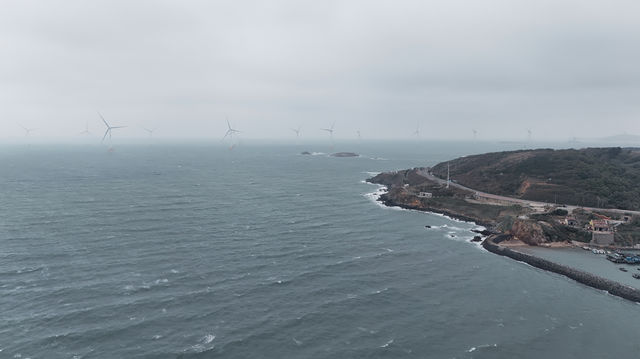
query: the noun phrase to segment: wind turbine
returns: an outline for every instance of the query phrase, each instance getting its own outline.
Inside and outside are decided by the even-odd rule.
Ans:
[[[414,136],[419,137],[420,133],[420,132],[419,128],[420,124],[421,123],[417,122],[416,129],[413,133],[413,135],[416,135]]]
[[[155,128],[151,129],[144,127],[142,128],[149,133],[149,137],[153,137],[153,132],[157,129]]]
[[[31,133],[32,132],[36,130],[35,128],[28,128],[21,125],[18,126],[22,127],[25,132],[25,137],[28,137]]]
[[[98,114],[101,118],[103,122],[107,128],[101,141],[101,143],[104,142],[104,141],[108,134],[109,135],[109,139],[111,139],[112,133],[111,135],[113,129],[120,128],[124,128],[127,126],[113,126],[109,125],[102,115],[98,112]]]
[[[240,131],[232,128],[227,118],[228,129],[224,136],[223,136],[222,140],[224,140],[228,135],[230,138],[236,133],[240,133]]]
[[[475,129],[472,129],[473,135],[474,140],[478,139],[477,138],[477,134],[479,132]]]
[[[527,137],[529,142],[531,142],[532,138],[532,133],[531,129],[527,129],[527,131],[528,137]]]
[[[84,130],[78,134],[82,135],[89,135],[90,133],[88,126],[88,121],[86,121],[85,130]]]
[[[299,125],[297,129],[295,128],[291,128],[292,131],[295,132],[296,136],[296,138],[298,138],[300,134],[301,127]]]
[[[320,129],[323,130],[329,133],[331,140],[333,140],[333,135],[335,123],[335,121],[334,121],[331,126],[330,128],[324,128]]]
[[[362,139],[361,138],[361,135],[360,130],[358,130],[356,131],[358,140]]]

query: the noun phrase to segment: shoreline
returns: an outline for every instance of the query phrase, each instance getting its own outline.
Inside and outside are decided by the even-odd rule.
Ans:
[[[523,262],[542,270],[562,275],[584,285],[597,289],[605,291],[610,294],[633,302],[640,303],[640,290],[599,276],[528,254],[523,253],[511,248],[526,247],[531,246],[519,240],[512,240],[510,235],[495,232],[488,236],[480,243],[480,247],[494,254],[511,258],[517,261]],[[387,207],[395,207],[440,215],[456,220],[472,223],[485,228],[492,228],[490,224],[479,223],[476,219],[443,210],[433,209],[424,209],[380,200],[380,195],[374,200],[382,204]],[[561,248],[576,247],[571,243],[563,243],[562,245],[546,246],[540,246],[544,248]],[[387,191],[389,190],[388,186],[380,185]],[[498,242],[494,241],[498,238]]]

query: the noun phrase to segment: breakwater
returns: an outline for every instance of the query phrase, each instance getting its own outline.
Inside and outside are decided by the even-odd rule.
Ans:
[[[516,251],[506,247],[500,246],[499,242],[508,238],[508,235],[501,234],[492,236],[484,240],[482,244],[485,249],[493,253],[524,262],[538,268],[563,275],[578,282],[600,290],[604,290],[613,295],[636,302],[640,302],[640,290],[579,270],[527,254]]]

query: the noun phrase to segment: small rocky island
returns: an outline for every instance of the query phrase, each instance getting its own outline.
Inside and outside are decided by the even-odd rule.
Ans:
[[[351,152],[339,152],[331,154],[332,157],[359,157],[359,154]]]
[[[573,245],[601,247],[614,251],[640,248],[640,148],[589,148],[578,150],[529,150],[492,153],[464,157],[441,163],[431,168],[423,167],[378,174],[366,181],[386,186],[387,191],[378,199],[386,205],[443,214],[454,218],[477,223],[487,228],[479,233],[488,237],[482,242],[483,247],[491,252],[525,262],[533,266],[566,276],[579,282],[629,300],[640,302],[640,290],[582,271],[517,251],[513,246],[527,245],[552,247]],[[482,241],[476,235],[472,241]]]

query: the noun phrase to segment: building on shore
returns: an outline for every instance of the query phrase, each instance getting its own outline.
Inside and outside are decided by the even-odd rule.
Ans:
[[[600,219],[598,220],[591,220],[589,223],[588,228],[592,233],[592,238],[590,244],[603,246],[604,245],[614,245],[614,232],[613,228],[608,220]]]

